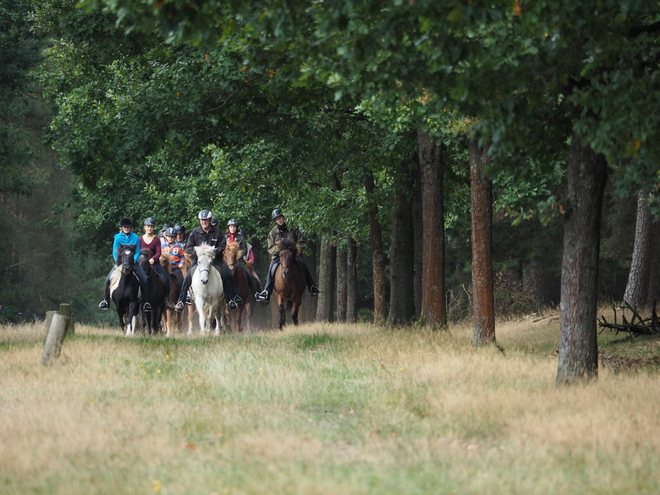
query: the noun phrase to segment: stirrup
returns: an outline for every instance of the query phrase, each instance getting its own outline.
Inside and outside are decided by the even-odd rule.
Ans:
[[[311,295],[311,296],[315,296],[319,294],[321,292],[319,288],[317,286],[313,285],[308,289]]]
[[[238,304],[233,300],[229,300],[231,301],[228,301],[227,305],[230,311],[231,310],[235,310],[238,308]]]
[[[174,310],[178,312],[182,312],[184,308],[184,304],[182,301],[178,301],[174,306]]]
[[[104,300],[99,303],[99,309],[104,309],[102,310],[108,309],[109,305],[108,301],[104,299]]]
[[[190,305],[194,304],[193,303],[193,301],[190,295],[186,295],[185,302],[185,304]]]
[[[150,304],[149,302],[145,302],[143,305],[143,308],[144,312],[151,312],[152,309]]]

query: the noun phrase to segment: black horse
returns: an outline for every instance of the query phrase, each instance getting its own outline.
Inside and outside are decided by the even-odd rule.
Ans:
[[[158,333],[160,326],[162,317],[166,304],[166,299],[168,295],[166,292],[166,282],[160,273],[153,268],[149,261],[150,254],[148,250],[144,250],[139,254],[138,263],[145,273],[148,283],[148,301],[152,309],[150,313],[150,317],[146,319],[146,313],[140,308],[140,315],[143,326],[145,326],[145,318],[146,320],[146,327],[150,335]]]
[[[117,254],[118,254],[117,265],[111,275],[110,280],[110,285],[111,297],[115,304],[120,323],[122,330],[126,327],[126,336],[135,334],[136,318],[138,314],[139,302],[138,293],[139,287],[139,283],[133,271],[135,251],[137,246],[133,244],[126,245],[120,244]]]

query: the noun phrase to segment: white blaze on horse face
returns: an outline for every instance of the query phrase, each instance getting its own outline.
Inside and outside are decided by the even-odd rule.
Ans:
[[[123,253],[127,256],[129,256],[131,254],[129,250],[127,250]]]

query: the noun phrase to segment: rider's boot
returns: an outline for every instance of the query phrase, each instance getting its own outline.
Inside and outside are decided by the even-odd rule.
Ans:
[[[309,287],[309,291],[312,297],[316,296],[317,295],[321,292],[319,288],[315,285],[311,285],[313,286]]]
[[[109,305],[108,301],[104,299],[99,304],[99,309],[104,309],[102,310],[108,309]]]
[[[267,289],[264,289],[263,291],[255,293],[255,298],[257,302],[268,302],[270,298],[270,294],[269,294]]]
[[[178,312],[182,312],[184,308],[184,304],[183,301],[179,300],[174,306],[174,310]]]

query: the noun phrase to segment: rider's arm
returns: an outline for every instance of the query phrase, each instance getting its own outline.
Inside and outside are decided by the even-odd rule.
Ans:
[[[112,256],[115,263],[115,265],[118,261],[118,251],[120,243],[118,239],[119,235],[115,235],[113,243]]]
[[[131,240],[135,241],[136,247],[136,252],[134,258],[134,262],[137,266],[141,250],[140,244],[140,240],[136,234],[132,232],[131,236],[134,238]]]
[[[275,236],[272,229],[269,233],[268,238],[268,252],[271,256],[275,256],[278,254],[278,250],[277,246],[275,242]]]
[[[307,241],[303,238],[302,234],[299,229],[295,229],[296,240],[296,244],[298,248],[302,255],[302,252],[305,248],[307,244]]]
[[[153,259],[155,263],[159,263],[162,251],[161,248],[160,242],[156,242],[156,252],[154,256],[152,256],[152,260]]]

